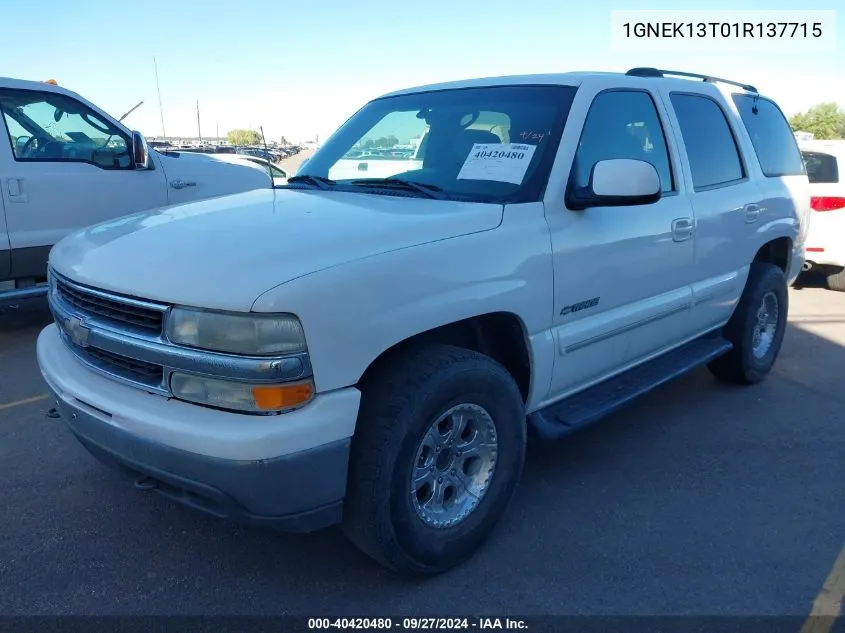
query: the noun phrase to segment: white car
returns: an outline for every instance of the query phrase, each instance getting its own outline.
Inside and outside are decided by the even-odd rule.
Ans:
[[[79,95],[56,84],[0,77],[0,249],[0,284],[11,281],[15,287],[0,291],[0,303],[45,295],[48,253],[54,244],[69,233],[87,226],[156,208],[268,187],[268,179],[245,165],[210,161],[204,155],[174,152],[161,153],[148,147],[142,134],[127,128],[120,122]]]
[[[476,79],[400,91],[366,103],[283,186],[149,213],[125,225],[90,227],[63,240],[52,250],[50,305],[56,320],[38,335],[37,362],[65,423],[97,458],[135,473],[136,483],[211,514],[291,530],[312,530],[340,522],[353,543],[388,567],[410,574],[440,573],[471,556],[502,518],[520,481],[529,432],[549,441],[578,430],[683,372],[705,364],[721,380],[750,385],[764,380],[777,359],[788,319],[788,285],[801,272],[810,195],[802,158],[782,111],[751,86],[655,69],[633,69],[627,73],[580,73]],[[428,134],[420,165],[387,177],[329,178],[334,167],[367,139],[396,136],[399,146]]]
[[[799,145],[805,162],[810,184],[812,216],[806,247],[806,268],[816,270],[826,275],[828,287],[833,290],[845,292],[845,140],[800,140]]]

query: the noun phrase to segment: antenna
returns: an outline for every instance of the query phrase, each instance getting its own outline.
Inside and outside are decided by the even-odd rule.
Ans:
[[[265,158],[268,162],[268,174],[270,178],[271,184],[271,189],[275,185],[272,172],[271,166],[271,162],[269,158]],[[269,156],[270,154],[266,143],[266,139],[263,130],[263,126],[259,127],[261,134],[262,140],[265,152]]]
[[[200,119],[199,103],[198,99],[196,103],[197,113],[197,114],[198,136],[200,145],[202,145],[202,136],[201,134]]]
[[[141,101],[137,104],[118,119],[119,122],[121,122],[130,114],[144,103],[144,101]]]
[[[161,94],[159,83],[159,78],[157,68],[157,64],[155,56],[153,56],[154,65],[156,82],[161,121],[162,127],[162,137],[167,139],[165,128],[162,105]]]

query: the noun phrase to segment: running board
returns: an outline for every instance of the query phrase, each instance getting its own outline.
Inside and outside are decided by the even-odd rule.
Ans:
[[[48,295],[49,286],[44,285],[34,286],[24,288],[17,288],[4,291],[0,290],[0,306],[12,302],[42,297]]]
[[[529,426],[533,434],[543,439],[557,439],[593,423],[625,406],[641,395],[718,357],[731,350],[733,345],[719,335],[712,334],[692,341],[674,350],[576,394],[528,415]]]

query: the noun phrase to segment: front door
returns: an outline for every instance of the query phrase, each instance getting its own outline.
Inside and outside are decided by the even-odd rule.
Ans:
[[[168,204],[165,178],[161,169],[137,171],[132,164],[130,135],[77,100],[62,94],[29,90],[1,89],[0,97],[5,133],[0,133],[0,163],[10,166],[2,175],[2,195],[5,205],[7,226],[12,252],[12,277],[43,275],[50,247],[70,232],[106,220]]]
[[[676,152],[666,141],[665,111],[659,98],[645,89],[610,89],[587,95],[580,91],[566,127],[584,128],[579,140],[562,143],[559,158],[569,173],[561,174],[563,180],[572,179],[577,186],[587,186],[593,166],[601,160],[623,158],[645,160],[655,167],[661,179],[662,198],[656,203],[639,206],[595,207],[580,211],[566,209],[564,188],[549,189],[545,203],[553,250],[555,294],[553,333],[558,347],[549,399],[555,399],[594,383],[675,344],[689,334],[692,267],[694,259],[694,221],[691,205],[685,195]]]

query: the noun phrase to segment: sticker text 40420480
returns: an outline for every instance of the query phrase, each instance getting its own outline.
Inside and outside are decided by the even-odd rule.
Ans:
[[[526,153],[523,151],[510,151],[498,150],[494,151],[488,150],[486,151],[482,150],[476,152],[472,158],[479,159],[491,158],[502,159],[524,160]]]
[[[476,180],[504,182],[518,185],[522,183],[537,146],[527,144],[505,143],[487,143],[485,144],[474,144],[467,156],[457,178],[461,180]]]

